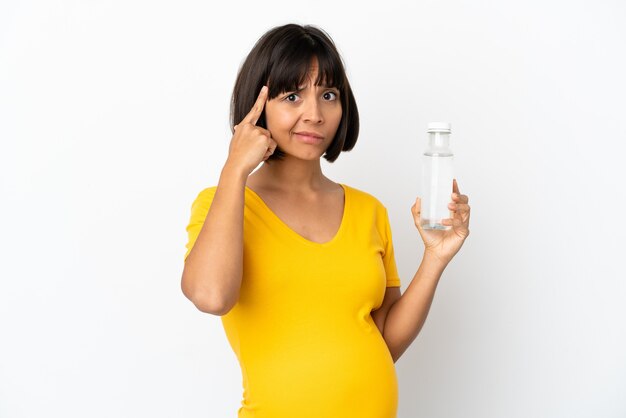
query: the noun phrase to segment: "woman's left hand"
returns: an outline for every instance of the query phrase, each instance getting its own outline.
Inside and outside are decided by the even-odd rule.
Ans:
[[[415,224],[420,234],[425,246],[425,252],[433,255],[445,264],[449,262],[460,249],[469,234],[469,229],[470,207],[468,204],[468,196],[460,193],[456,179],[453,179],[453,186],[452,201],[447,205],[450,210],[451,218],[441,220],[443,225],[452,227],[446,230],[423,230],[421,223],[421,200],[418,196],[415,203],[411,208]]]

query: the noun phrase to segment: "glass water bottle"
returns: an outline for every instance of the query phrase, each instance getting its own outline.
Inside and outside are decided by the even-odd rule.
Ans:
[[[428,144],[423,155],[422,174],[421,215],[421,221],[423,229],[445,230],[452,228],[442,224],[442,220],[450,217],[450,211],[448,207],[453,190],[453,153],[450,147],[451,124],[444,122],[430,122],[428,126]]]

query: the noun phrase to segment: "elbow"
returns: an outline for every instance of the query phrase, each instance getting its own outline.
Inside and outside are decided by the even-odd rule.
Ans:
[[[217,316],[221,316],[226,315],[230,310],[232,308],[224,303],[212,303],[201,297],[191,298],[192,302],[196,307],[199,311]]]
[[[190,300],[199,311],[218,316],[222,316],[228,313],[232,308],[232,304],[226,302],[224,298],[220,298],[213,292],[208,292],[193,288],[182,278],[181,285],[182,291],[186,298]]]

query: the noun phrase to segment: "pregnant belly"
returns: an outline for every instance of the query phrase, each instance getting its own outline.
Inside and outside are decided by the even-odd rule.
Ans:
[[[242,370],[244,378],[244,397],[238,418],[335,418],[355,417],[364,418],[396,418],[398,395],[397,379],[392,358],[380,333],[376,332],[345,334],[342,339],[327,340],[303,339],[299,341],[293,340],[242,353]]]

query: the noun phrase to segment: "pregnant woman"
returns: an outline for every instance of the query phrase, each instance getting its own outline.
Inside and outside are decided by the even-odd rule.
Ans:
[[[394,364],[417,336],[426,319],[441,274],[469,234],[470,209],[467,196],[460,193],[456,180],[450,186],[450,218],[443,221],[449,230],[422,230],[419,197],[411,209],[415,224],[426,248],[421,263],[405,293],[401,294],[387,209],[372,194],[334,181],[322,174],[320,158],[332,162],[355,146],[359,131],[359,113],[338,51],[327,33],[316,27],[290,24],[271,29],[258,40],[239,70],[232,97],[231,122],[233,137],[217,185],[201,190],[192,205],[182,282],[183,293],[200,311],[220,316],[229,342],[241,366],[244,391],[238,418],[396,418],[398,402],[398,387]]]

